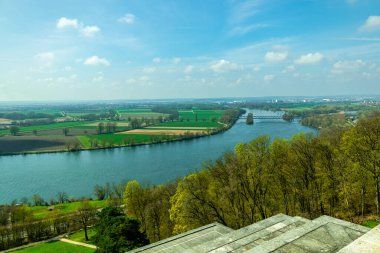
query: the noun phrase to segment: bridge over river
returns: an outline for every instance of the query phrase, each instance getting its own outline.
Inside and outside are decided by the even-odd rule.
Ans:
[[[264,111],[264,113],[253,114],[253,119],[284,119],[284,113],[282,112],[275,112],[271,113],[271,112]],[[240,119],[247,119],[247,114],[246,114],[242,116],[241,115]]]

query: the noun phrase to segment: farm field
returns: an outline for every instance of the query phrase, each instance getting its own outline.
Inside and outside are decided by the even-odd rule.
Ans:
[[[93,135],[87,136],[82,136],[78,137],[78,139],[85,148],[91,148],[91,141],[95,140],[97,141],[99,146],[101,147],[103,146],[107,147],[108,145],[112,144],[112,146],[123,146],[129,143],[139,144],[144,143],[148,143],[152,141],[152,135],[146,134],[124,134],[112,133],[110,134]]]
[[[20,250],[14,251],[12,252],[23,253],[48,253],[52,252],[57,253],[92,253],[96,251],[95,249],[85,247],[71,244],[59,241],[52,241],[48,242],[29,247]]]
[[[155,125],[158,127],[178,127],[176,128],[185,127],[183,128],[190,127],[202,127],[206,128],[208,127],[212,128],[216,127],[220,127],[224,126],[223,124],[218,122],[204,121],[175,121],[171,122],[167,122]]]
[[[21,133],[33,132],[34,130],[39,131],[57,129],[68,128],[72,128],[90,123],[94,123],[92,122],[80,121],[77,121],[73,122],[66,122],[49,124],[41,125],[30,126],[22,127],[19,128]],[[0,134],[10,134],[9,131],[10,130],[0,130]]]
[[[117,133],[118,134],[128,135],[133,134],[138,134],[157,135],[179,135],[189,133],[198,134],[202,134],[206,132],[207,131],[201,130],[197,130],[191,129],[193,130],[181,129],[149,129],[143,128],[145,129],[137,129],[129,131]]]
[[[178,120],[168,121],[137,129],[131,130],[131,120],[138,119],[140,125],[152,124],[152,120],[144,122],[143,119],[150,119],[167,118],[168,114],[154,112],[150,109],[146,108],[119,108],[114,110],[121,119],[108,121],[102,120],[60,122],[49,124],[20,127],[16,136],[12,136],[9,129],[0,129],[0,153],[16,153],[57,151],[96,148],[103,148],[117,146],[123,146],[135,144],[146,144],[150,143],[183,138],[183,136],[200,135],[208,134],[215,128],[224,126],[224,124],[218,122],[224,110],[201,110],[197,109],[189,110],[178,110]],[[106,126],[108,122],[116,123],[115,132],[99,134],[97,130],[100,122]],[[64,114],[81,117],[81,111],[70,112]],[[60,111],[56,110],[41,110],[41,112],[48,113],[56,113]],[[100,111],[87,111],[82,114],[95,112],[100,113]]]
[[[134,109],[117,109],[117,112],[120,114],[121,118],[121,119],[125,120],[130,118],[131,119],[138,118],[136,119],[146,118],[150,118],[167,117],[168,115],[166,114],[154,112],[153,113],[151,109],[141,109],[138,108]]]
[[[54,212],[58,212],[61,214],[68,214],[76,212],[79,207],[80,207],[81,203],[82,202],[70,202],[72,203],[68,203],[58,204],[54,205]],[[34,206],[30,207],[30,211],[31,210],[34,217],[34,218],[41,219],[47,218],[53,211],[49,211],[49,207],[47,206]],[[88,202],[93,206],[97,208],[102,208],[107,206],[107,201],[105,200],[94,200]]]
[[[63,136],[61,133],[61,136],[6,136],[0,137],[0,153],[13,153],[26,152],[51,151],[57,151],[65,149],[66,144],[78,141],[75,136]]]

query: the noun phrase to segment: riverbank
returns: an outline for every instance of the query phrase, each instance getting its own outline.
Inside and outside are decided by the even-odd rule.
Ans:
[[[1,156],[0,181],[0,203],[9,203],[16,199],[29,198],[38,193],[45,199],[55,198],[57,192],[67,192],[69,196],[78,197],[86,196],[91,197],[95,185],[103,185],[108,182],[118,183],[123,180],[135,180],[152,184],[162,184],[188,174],[188,172],[201,168],[204,162],[215,160],[225,152],[232,151],[237,143],[247,142],[262,135],[268,135],[273,139],[278,137],[287,139],[300,132],[305,132],[317,133],[313,129],[302,126],[296,122],[288,122],[281,120],[256,120],[254,125],[246,125],[245,120],[240,119],[227,131],[223,131],[211,136],[205,136],[182,141],[175,141],[150,145],[142,145],[131,147],[123,147],[110,149],[84,150],[80,152],[66,152],[9,156]],[[253,111],[254,115],[259,112]]]
[[[181,119],[154,124],[149,124],[141,127],[125,129],[125,125],[121,128],[116,123],[106,123],[110,126],[105,133],[99,128],[105,124],[100,121],[98,128],[98,134],[95,133],[89,134],[87,130],[83,131],[82,127],[87,127],[96,128],[95,123],[87,124],[81,123],[75,131],[70,128],[59,129],[65,134],[60,136],[56,130],[50,130],[33,135],[26,135],[4,136],[0,137],[0,156],[52,153],[75,152],[87,150],[97,150],[130,147],[188,140],[217,134],[225,131],[231,128],[243,111],[238,109],[229,109],[222,111],[213,111],[201,110],[189,112],[185,111],[181,111]]]
[[[101,146],[86,148],[82,147],[69,149],[53,150],[48,150],[28,151],[18,152],[0,153],[0,156],[15,156],[19,155],[38,154],[48,154],[61,153],[74,152],[87,151],[96,150],[115,149],[129,147],[133,147],[149,145],[160,144],[164,143],[173,142],[184,141],[194,139],[215,135],[226,131],[231,128],[236,121],[231,125],[226,125],[226,123],[223,127],[213,130],[208,133],[199,134],[199,133],[193,135],[190,131],[189,134],[176,135],[172,135],[171,139],[162,139],[154,140],[149,142],[135,143],[131,143],[123,145],[111,146],[108,145],[103,147]],[[164,136],[167,137],[168,135]],[[114,133],[117,134],[119,133]]]

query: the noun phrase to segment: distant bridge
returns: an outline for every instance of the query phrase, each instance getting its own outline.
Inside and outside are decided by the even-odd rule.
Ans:
[[[253,115],[253,119],[283,119],[283,116],[281,115]],[[240,119],[247,119],[247,116],[243,115],[245,116],[241,116]]]

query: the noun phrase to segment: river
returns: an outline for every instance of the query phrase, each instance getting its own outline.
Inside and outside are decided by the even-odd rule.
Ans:
[[[57,192],[67,192],[69,196],[77,197],[92,196],[95,184],[103,185],[108,182],[118,182],[135,179],[141,182],[156,184],[164,183],[187,174],[191,171],[201,168],[203,162],[215,160],[226,151],[232,150],[237,143],[249,141],[261,135],[268,135],[272,138],[278,137],[287,138],[300,132],[316,132],[312,129],[302,126],[296,122],[286,122],[282,120],[255,120],[255,125],[246,125],[245,120],[241,119],[228,131],[216,135],[183,141],[150,145],[102,150],[61,153],[33,154],[0,157],[0,203],[9,203],[15,199],[19,200],[23,197],[31,198],[33,194],[38,194],[48,201],[52,198],[56,198]],[[253,114],[262,113],[261,111],[252,110]]]

